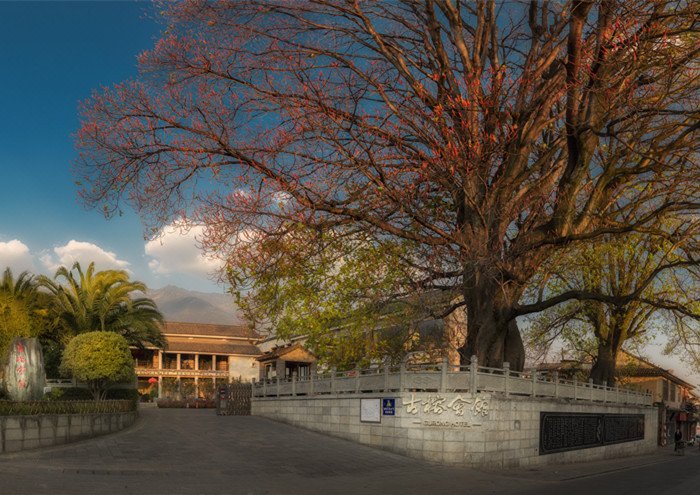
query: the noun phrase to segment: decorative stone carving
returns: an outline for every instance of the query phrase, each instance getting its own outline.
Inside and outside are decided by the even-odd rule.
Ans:
[[[46,381],[42,348],[37,338],[15,338],[10,346],[5,363],[4,374],[5,388],[10,400],[21,401],[40,400],[43,396]]]

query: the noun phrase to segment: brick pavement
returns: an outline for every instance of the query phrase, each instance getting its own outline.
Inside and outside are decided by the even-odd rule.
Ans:
[[[557,476],[552,475],[555,469],[490,473],[469,469],[438,466],[256,417],[216,416],[213,410],[143,409],[136,425],[120,433],[61,447],[0,456],[0,493],[64,494],[97,493],[106,495],[140,493],[163,494],[271,494],[275,493],[338,494],[489,493],[519,493],[582,473],[595,474],[596,470],[611,469],[609,462],[585,471],[580,465],[560,467]]]

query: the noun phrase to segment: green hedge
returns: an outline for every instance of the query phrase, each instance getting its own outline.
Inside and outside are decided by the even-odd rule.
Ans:
[[[111,413],[128,412],[136,410],[137,404],[134,400],[78,401],[32,401],[20,402],[4,400],[0,400],[0,416],[33,415],[76,414]]]
[[[58,401],[72,401],[76,400],[87,401],[94,401],[92,393],[88,389],[76,387],[66,388],[54,387],[51,392],[44,397],[45,400]],[[138,401],[139,397],[139,392],[135,389],[111,389],[107,391],[106,400],[129,400]]]
[[[165,398],[156,400],[158,408],[216,408],[216,402],[212,399],[190,399],[184,400],[166,399]]]

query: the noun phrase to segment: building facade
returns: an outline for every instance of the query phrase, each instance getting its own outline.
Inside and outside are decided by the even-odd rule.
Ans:
[[[174,322],[166,322],[162,330],[167,342],[165,349],[148,348],[144,349],[133,349],[139,392],[159,398],[211,398],[218,385],[236,380],[247,381],[258,378],[259,374],[257,357],[262,354],[257,345],[262,339],[245,326]]]

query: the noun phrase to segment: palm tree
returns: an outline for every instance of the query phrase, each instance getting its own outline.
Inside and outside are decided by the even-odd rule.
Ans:
[[[85,272],[77,261],[69,271],[65,266],[58,269],[53,280],[47,277],[41,277],[40,282],[53,296],[51,311],[55,327],[59,329],[64,343],[77,334],[93,331],[111,331],[123,335],[132,346],[142,347],[147,343],[164,348],[165,340],[161,331],[161,326],[164,320],[154,301],[144,296],[137,296],[146,292],[146,286],[141,282],[130,280],[127,272],[122,270],[95,271],[94,263],[90,264]]]
[[[37,285],[33,275],[32,275],[27,271],[23,271],[15,280],[11,268],[7,267],[4,271],[1,279],[0,280],[0,293],[17,298],[28,299],[35,298],[37,291]]]
[[[14,337],[35,337],[46,330],[47,304],[47,294],[39,292],[37,282],[33,275],[26,271],[23,272],[15,279],[11,269],[7,266],[0,279],[0,359],[2,357]]]

